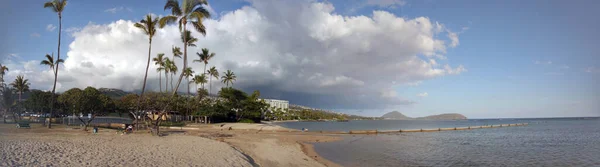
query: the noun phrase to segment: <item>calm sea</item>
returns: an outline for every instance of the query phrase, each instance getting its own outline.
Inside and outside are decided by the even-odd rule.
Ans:
[[[600,118],[562,118],[560,119],[521,119],[487,120],[443,121],[407,121],[397,120],[333,122],[297,122],[281,123],[280,125],[290,128],[300,129],[337,131],[360,130],[387,130],[456,127],[516,123],[529,123],[528,126],[452,131],[366,135],[348,135],[341,141],[326,143],[314,143],[316,151],[322,156],[344,166],[600,166]]]

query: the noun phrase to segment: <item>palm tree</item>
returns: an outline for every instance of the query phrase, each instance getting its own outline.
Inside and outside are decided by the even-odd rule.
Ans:
[[[57,59],[55,62],[54,57],[54,55],[51,56],[47,54],[45,56],[46,58],[47,59],[42,61],[41,60],[40,65],[45,65],[50,67],[55,75],[57,71],[57,68],[55,68],[59,63],[63,63],[65,61],[62,59]],[[53,105],[55,100],[55,96],[52,96],[51,99],[50,106],[51,108],[50,113],[50,117],[52,117],[53,113]],[[48,122],[48,127],[51,128],[51,121]],[[56,74],[54,80],[55,80],[54,84],[56,84],[57,76]],[[52,94],[54,95],[54,88]],[[55,86],[56,85],[52,86],[55,87]]]
[[[0,80],[1,84],[0,87],[3,87],[4,85],[4,78],[3,78],[7,71],[8,73],[9,69],[9,68],[0,64]]]
[[[29,91],[29,87],[30,83],[29,84],[28,79],[24,79],[24,76],[22,75],[18,75],[14,82],[10,84],[19,94],[18,98],[20,103],[22,100],[21,98],[22,94],[23,93]]]
[[[67,0],[52,0],[44,3],[44,8],[51,8],[53,12],[57,13],[59,21],[58,37],[57,56],[57,60],[60,60],[61,39],[62,25],[62,13],[67,4]],[[54,71],[54,73],[55,77],[52,92],[53,96],[55,93],[57,80],[58,80],[57,76],[58,74],[59,62],[57,61],[55,65],[53,66],[57,69],[52,71]],[[53,106],[54,102],[52,100],[51,107],[50,112],[51,112],[50,116],[52,117],[53,111]],[[48,128],[51,128],[51,124],[49,124]]]
[[[158,22],[158,18],[153,18],[152,15],[148,14],[145,19],[144,19],[139,22],[134,24],[134,26],[138,28],[144,32],[148,37],[149,41],[149,47],[148,52],[147,65],[143,82],[142,90],[138,102],[138,107],[139,109],[143,98],[147,81],[147,77],[151,59],[152,38],[153,38],[156,33],[156,26]]]
[[[173,54],[171,62],[170,61],[171,65],[169,67],[169,72],[171,76],[171,89],[173,89],[172,85],[172,81],[173,75],[175,73],[171,73],[172,66],[175,65],[175,58],[180,58],[181,60],[181,55],[184,53],[182,53],[180,48],[178,47],[172,46],[172,52]]]
[[[198,53],[196,53],[199,57],[200,58],[192,61],[195,62],[204,62],[204,70],[206,73],[206,67],[208,63],[209,60],[213,58],[216,54],[214,53],[210,53],[208,49],[207,48],[203,48],[202,50],[202,54]]]
[[[229,83],[231,83],[233,87],[233,81],[237,80],[235,75],[231,70],[226,70],[228,71],[223,73],[225,74],[221,77],[223,83],[225,83],[229,88]]]
[[[168,92],[169,75],[166,74],[170,74],[170,71],[172,62],[169,58],[165,58],[164,66],[165,78],[165,92],[169,93]]]
[[[172,15],[166,16],[160,19],[160,27],[163,28],[167,24],[178,23],[180,31],[184,34],[188,33],[186,24],[191,23],[196,31],[204,35],[206,34],[206,29],[202,22],[202,19],[211,17],[209,13],[202,5],[208,5],[208,2],[205,0],[183,0],[181,7],[177,0],[168,0],[165,5],[164,10],[171,10]],[[187,47],[189,43],[187,41],[188,38],[183,38],[184,42],[183,63],[183,69],[186,69],[188,67],[187,62]],[[185,74],[182,72],[179,78],[177,85],[175,89],[178,89],[182,80]]]
[[[188,95],[190,94],[189,83],[189,81],[190,83],[189,78],[192,77],[194,72],[191,67],[187,67],[189,68],[186,68],[183,72],[185,76],[188,83],[187,86],[187,91]]]
[[[196,84],[196,89],[198,89],[197,86],[198,84],[202,84],[202,85],[207,82],[206,77],[206,75],[204,74],[200,74],[202,75],[195,75],[193,79],[192,78],[192,82]]]
[[[216,68],[214,66],[210,68],[207,72],[207,73],[209,76],[209,92],[211,92],[212,88],[212,79],[213,77],[217,79],[219,79],[219,74]]]
[[[155,63],[155,65],[158,65],[157,71],[159,75],[159,89],[162,94],[162,84],[161,75],[161,71],[165,70],[164,65],[165,67],[165,60],[164,53],[158,53],[157,56],[152,59]]]
[[[169,72],[171,72],[171,88],[174,93],[175,91],[176,93],[177,89],[174,89],[173,84],[173,75],[177,73],[178,72],[178,68],[174,61],[168,61],[170,62],[168,68],[169,68]]]

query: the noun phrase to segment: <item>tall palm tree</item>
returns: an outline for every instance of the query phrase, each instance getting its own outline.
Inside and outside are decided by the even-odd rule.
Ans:
[[[163,28],[167,24],[178,23],[180,31],[184,34],[187,32],[187,23],[191,23],[195,30],[200,33],[204,35],[206,34],[206,29],[202,22],[202,19],[211,17],[209,13],[202,5],[208,5],[208,2],[205,0],[183,0],[181,7],[177,0],[168,0],[165,5],[164,10],[171,10],[172,15],[166,16],[160,19],[160,27]],[[187,47],[189,43],[187,42],[187,38],[184,38],[183,67],[184,70],[188,67],[187,62]],[[182,80],[184,76],[183,71],[179,78],[177,85],[175,89],[178,89]]]
[[[46,60],[41,61],[40,64],[41,65],[45,65],[50,67],[55,75],[57,71],[57,68],[55,68],[59,63],[63,63],[65,61],[62,59],[57,59],[55,62],[54,58],[54,55],[51,56],[47,54],[45,55],[46,59]],[[50,117],[52,117],[53,113],[53,105],[55,100],[55,96],[53,96],[51,98],[50,104],[51,108]],[[51,121],[48,122],[48,127],[51,128]],[[56,84],[57,76],[56,74],[54,79],[55,81]],[[52,94],[54,95],[54,93]]]
[[[199,56],[199,59],[193,60],[193,62],[204,62],[204,70],[206,74],[206,67],[208,63],[209,60],[213,58],[216,54],[214,53],[210,53],[208,49],[207,48],[203,48],[201,54],[197,52],[196,54]]]
[[[191,67],[189,67],[185,69],[184,70],[183,72],[185,76],[188,83],[187,86],[187,92],[189,96],[190,94],[189,83],[189,81],[190,83],[189,78],[192,77],[194,72]]]
[[[67,0],[52,0],[44,3],[44,8],[51,8],[53,12],[57,13],[59,21],[58,37],[57,56],[57,60],[61,60],[60,57],[61,42],[62,22],[62,13],[67,4]],[[55,79],[54,80],[52,92],[53,96],[55,93],[57,80],[58,80],[57,74],[58,76],[59,62],[55,62],[57,63],[53,66],[57,69],[54,72]],[[50,116],[52,117],[53,113],[53,109],[54,103],[52,100],[50,112]],[[50,122],[48,128],[52,128]]]
[[[165,67],[165,60],[164,53],[158,53],[157,56],[152,59],[155,63],[155,65],[158,65],[157,71],[159,75],[159,89],[162,94],[162,88],[161,71],[165,70],[164,65]]]
[[[22,98],[21,97],[23,93],[29,91],[29,87],[30,83],[29,84],[28,79],[24,79],[24,77],[23,75],[19,75],[13,82],[13,83],[10,84],[19,94],[18,98],[20,103],[22,100]]]
[[[209,92],[211,92],[212,88],[212,79],[213,77],[217,79],[219,79],[219,74],[216,68],[214,66],[210,68],[207,72],[207,73],[209,76]]]
[[[225,83],[229,88],[229,84],[230,82],[233,87],[233,83],[236,79],[236,78],[235,74],[230,70],[226,70],[228,71],[223,73],[225,74],[221,77],[223,83]]]
[[[169,66],[169,72],[171,79],[171,89],[173,89],[172,85],[172,81],[173,75],[175,73],[171,73],[170,69],[172,69],[172,66],[175,65],[175,58],[181,58],[179,59],[183,58],[180,56],[184,53],[182,53],[180,48],[178,47],[172,46],[172,53],[173,53],[171,62],[171,66]]]
[[[142,90],[138,102],[138,108],[142,107],[140,106],[142,101],[146,86],[149,67],[150,65],[151,57],[152,39],[156,33],[156,26],[158,22],[158,18],[153,18],[152,15],[148,14],[145,19],[144,19],[139,22],[134,24],[135,27],[138,28],[144,32],[148,37],[149,43],[148,56],[147,61],[147,65],[143,82]]]
[[[1,84],[0,87],[3,87],[4,85],[4,78],[3,78],[7,71],[8,73],[9,69],[9,68],[0,64],[0,80]]]

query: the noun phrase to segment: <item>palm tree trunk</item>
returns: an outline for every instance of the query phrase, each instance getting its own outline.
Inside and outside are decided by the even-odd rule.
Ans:
[[[171,77],[169,78],[171,78],[170,82],[171,86],[171,90],[174,91],[173,84],[173,73],[171,73]]]
[[[169,79],[168,78],[167,71],[165,71],[165,79],[166,77],[165,82],[165,92],[168,93],[168,81]]]
[[[206,70],[207,63],[205,63],[204,70],[204,72],[203,72],[205,75],[205,77],[207,73]],[[204,83],[202,88],[204,89]]]
[[[162,85],[161,76],[160,72],[158,73],[159,77],[159,90],[161,94],[162,92]]]
[[[189,83],[189,77],[185,77],[187,78],[187,84],[188,82],[187,87],[187,93],[189,97],[190,94],[190,89],[189,85],[190,81]]]
[[[148,54],[147,65],[144,78],[143,84],[142,91],[139,98],[137,108],[138,106],[138,110],[141,110],[141,104],[145,90],[146,86],[148,71],[149,71],[149,67],[151,59],[151,52],[152,40],[150,37],[149,42],[149,47]],[[138,119],[136,118],[135,118],[136,120]],[[137,126],[136,124],[135,126]],[[136,128],[137,130],[137,127]]]
[[[183,62],[183,66],[180,76],[178,80],[177,85],[175,88],[175,91],[173,93],[174,96],[176,94],[182,80],[184,76],[184,69],[188,68],[187,67],[187,38],[184,38],[184,53]],[[183,28],[183,32],[186,32],[186,27],[184,23]],[[184,22],[185,24],[185,21]]]
[[[59,63],[58,60],[60,60],[60,44],[61,38],[62,20],[62,13],[58,12],[59,18],[59,28],[58,33],[59,31],[58,40],[58,50],[55,68],[56,68],[54,71],[55,77],[52,91],[52,95],[50,107],[50,120],[48,124],[48,128],[50,129],[52,125],[51,126],[51,122],[53,115],[53,109],[55,97],[54,95],[55,93],[57,80],[57,76],[59,67]]]
[[[212,79],[212,76],[210,76],[209,79],[209,96],[212,92],[212,81],[211,83]]]

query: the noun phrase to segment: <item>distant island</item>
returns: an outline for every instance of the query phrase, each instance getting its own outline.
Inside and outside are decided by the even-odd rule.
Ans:
[[[402,120],[463,120],[468,118],[464,116],[465,115],[454,113],[450,113],[444,114],[434,115],[423,117],[413,118],[406,116],[403,114],[397,111],[392,111],[381,116],[382,119]]]

